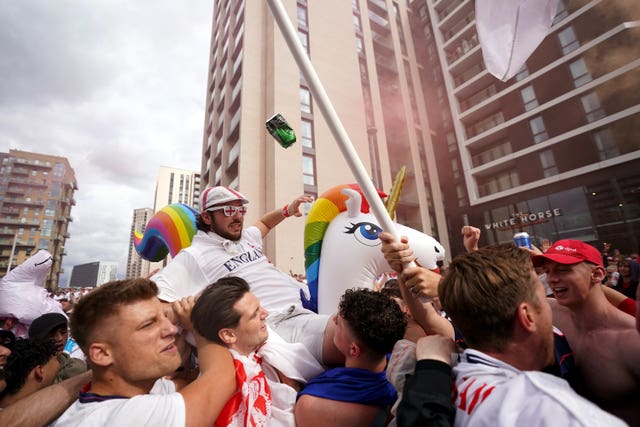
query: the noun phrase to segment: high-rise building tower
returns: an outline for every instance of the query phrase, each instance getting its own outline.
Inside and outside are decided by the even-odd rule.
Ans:
[[[334,185],[354,182],[354,178],[315,103],[307,85],[276,26],[265,2],[215,0],[203,142],[202,175],[203,185],[224,185],[236,188],[251,200],[246,222],[252,223],[263,213],[280,207],[302,193],[317,195]],[[358,1],[328,0],[320,2],[301,0],[283,0],[303,44],[355,148],[377,187],[389,192],[395,173],[405,164],[408,171],[397,214],[398,221],[434,235],[446,246],[448,238],[429,126],[420,81],[405,4],[382,0]],[[266,237],[266,253],[279,268],[299,272],[303,267],[303,221],[290,220],[280,225]],[[296,131],[299,141],[288,149],[281,148],[265,131],[264,121],[275,113],[281,113]]]
[[[158,174],[154,199],[154,209],[148,208],[134,209],[132,223],[130,231],[126,273],[126,278],[145,277],[154,270],[163,266],[167,260],[152,262],[142,259],[135,250],[133,235],[134,230],[144,232],[146,225],[155,212],[172,203],[183,203],[198,210],[200,193],[200,174],[194,171],[161,166]]]
[[[504,83],[486,72],[475,26],[475,5],[473,0],[413,0],[411,4],[415,44],[423,82],[432,110],[442,110],[441,129],[433,128],[439,134],[437,146],[439,173],[449,185],[443,187],[445,206],[453,234],[467,221],[482,228],[488,243],[509,241],[516,231],[527,231],[539,245],[545,239],[575,238],[596,244],[610,242],[626,254],[638,251],[640,232],[640,60],[637,47],[640,42],[640,7],[633,1],[561,0],[551,31],[516,77]]]
[[[118,262],[97,262],[87,263],[73,266],[68,281],[67,287],[96,287],[100,285],[117,279],[117,272]]]
[[[129,249],[128,254],[126,272],[125,278],[148,277],[150,270],[150,262],[141,258],[135,250],[134,241],[134,231],[139,231],[144,233],[147,224],[154,212],[151,208],[142,208],[138,209],[134,209],[132,223],[130,231]]]
[[[0,155],[1,166],[0,176],[0,277],[4,276],[9,269],[21,264],[33,253],[41,248],[50,252],[53,258],[53,264],[45,279],[45,288],[57,289],[59,277],[62,272],[61,268],[65,242],[70,236],[68,232],[69,223],[73,220],[71,216],[71,206],[75,205],[74,193],[78,188],[74,171],[66,158],[16,150]]]
[[[154,213],[166,206],[173,203],[182,203],[193,207],[197,209],[199,203],[200,177],[199,173],[195,171],[161,166],[159,170],[156,186],[154,201]]]

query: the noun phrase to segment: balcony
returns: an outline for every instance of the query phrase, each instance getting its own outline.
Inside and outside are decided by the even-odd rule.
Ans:
[[[9,182],[15,184],[19,184],[43,188],[47,188],[48,186],[47,182],[44,180],[40,180],[28,179],[11,177]]]
[[[12,207],[2,207],[4,208],[0,209],[0,213],[6,215],[18,215],[21,211],[22,210]]]
[[[0,236],[4,236],[8,235],[12,236],[15,234],[16,230],[17,229],[12,228],[5,227],[1,228],[0,229]]]
[[[14,187],[8,187],[5,193],[8,194],[23,196],[25,191],[24,188],[14,186]]]
[[[230,150],[228,154],[228,157],[227,168],[229,168],[237,161],[239,157],[240,147],[240,142],[238,141]]]
[[[44,207],[44,201],[34,200],[29,200],[26,198],[16,198],[6,197],[4,200],[4,204],[11,204],[20,205],[31,206]]]
[[[14,164],[18,164],[32,167],[33,168],[38,168],[46,170],[51,170],[52,166],[50,162],[41,162],[37,160],[32,160],[17,158],[14,159]]]
[[[16,219],[0,218],[0,224],[5,224],[21,226],[36,226],[36,227],[40,225],[39,221],[35,219],[28,220]]]
[[[479,42],[476,34],[475,33],[467,37],[457,41],[449,48],[445,50],[446,54],[447,62],[449,65],[453,64],[479,44]]]
[[[30,173],[29,169],[24,168],[20,167],[13,167],[11,171],[12,174],[17,175],[23,175],[28,176]]]
[[[460,22],[468,19],[469,15],[473,13],[474,9],[474,3],[470,0],[461,0],[453,3],[444,10],[439,13],[439,26],[442,33],[444,35],[453,30],[457,24],[458,26]]]
[[[454,24],[447,30],[443,32],[443,37],[445,44],[456,38],[459,34],[463,34],[468,35],[469,31],[470,32],[476,33],[475,20],[475,11],[471,10],[467,15]]]

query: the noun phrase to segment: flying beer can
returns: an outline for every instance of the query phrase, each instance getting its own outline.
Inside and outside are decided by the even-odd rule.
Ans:
[[[515,234],[514,233],[513,240],[516,246],[521,247],[526,247],[532,250],[531,239],[528,233],[524,232],[520,232]]]
[[[283,148],[287,148],[296,142],[296,136],[294,131],[289,125],[281,114],[277,113],[267,120],[265,124],[268,131],[274,138]]]

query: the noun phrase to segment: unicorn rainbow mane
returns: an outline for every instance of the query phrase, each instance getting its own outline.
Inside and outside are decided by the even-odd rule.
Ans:
[[[347,210],[345,203],[349,196],[342,194],[342,189],[352,189],[358,191],[362,197],[361,212],[366,213],[370,212],[370,207],[365,197],[360,188],[357,184],[343,184],[331,188],[320,195],[313,204],[306,221],[304,235],[304,245],[305,265],[307,281],[310,293],[310,300],[303,295],[302,296],[303,305],[307,308],[317,312],[318,296],[318,279],[320,263],[320,258],[323,240],[327,229],[331,221],[339,214]],[[379,197],[386,197],[385,193],[378,190]]]

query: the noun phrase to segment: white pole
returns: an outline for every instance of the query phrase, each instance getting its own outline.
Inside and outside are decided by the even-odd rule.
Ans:
[[[280,0],[267,0],[268,4],[284,38],[305,79],[309,86],[310,91],[341,150],[356,180],[363,192],[376,218],[384,230],[391,233],[399,240],[395,227],[366,170],[352,144],[338,116],[329,99],[327,94],[298,38],[297,33],[288,17],[287,13]]]

